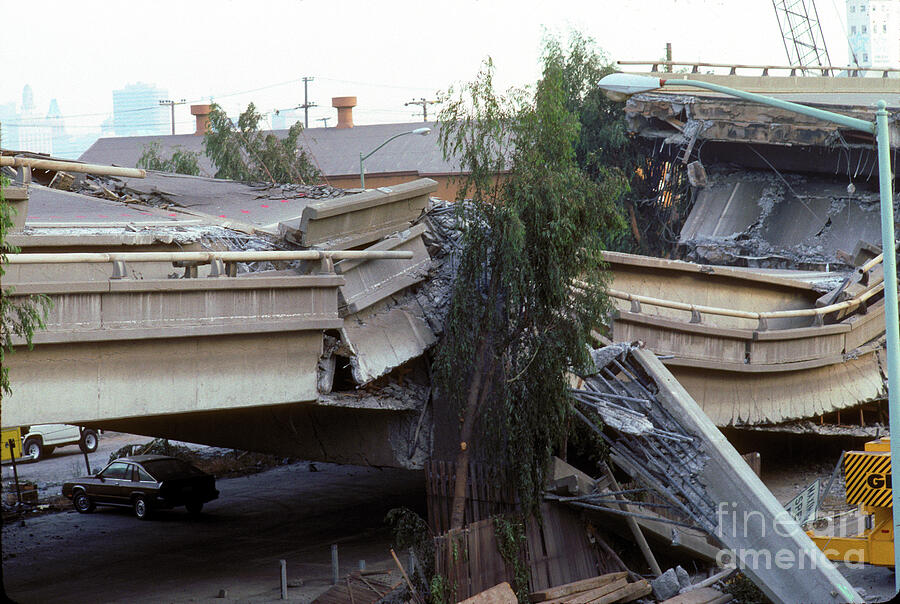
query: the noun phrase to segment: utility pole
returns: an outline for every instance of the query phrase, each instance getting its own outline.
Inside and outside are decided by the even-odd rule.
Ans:
[[[180,101],[166,100],[160,100],[159,103],[161,105],[166,105],[170,106],[171,112],[171,123],[172,135],[175,135],[175,126],[174,107],[177,105],[185,104],[187,100],[181,99]]]
[[[304,84],[304,103],[297,108],[304,108],[304,127],[308,129],[308,109],[312,107],[316,107],[318,105],[314,103],[309,103],[308,98],[308,82],[315,80],[313,77],[308,77],[304,76],[302,80]]]
[[[330,118],[329,117],[325,117],[323,118],[318,118],[317,122],[318,121],[324,122],[323,123],[324,127],[327,128],[327,123]]]
[[[431,104],[436,104],[439,102],[435,100],[426,100],[423,96],[418,100],[413,100],[404,104],[404,106],[414,105],[418,105],[422,107],[423,119],[424,123],[428,121],[427,106]]]

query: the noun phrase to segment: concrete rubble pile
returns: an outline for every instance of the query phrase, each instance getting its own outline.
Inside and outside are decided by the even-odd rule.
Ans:
[[[694,200],[678,240],[685,258],[708,263],[767,268],[839,269],[849,267],[839,251],[847,252],[860,240],[876,244],[880,242],[877,186],[878,164],[872,141],[823,121],[745,101],[691,91],[642,94],[630,98],[624,109],[630,130],[651,141],[656,158],[685,165],[693,187]],[[899,147],[898,91],[886,82],[853,82],[849,79],[830,78],[816,94],[797,94],[797,101],[866,120],[873,119],[870,108],[878,97],[888,100],[893,146]],[[781,78],[735,78],[708,76],[708,80],[728,86],[777,87]],[[872,92],[849,93],[850,83]]]
[[[703,550],[711,545],[715,548],[714,561],[720,566],[739,569],[773,601],[792,601],[799,594],[815,602],[862,602],[852,586],[823,555],[678,382],[653,353],[629,344],[617,344],[592,352],[597,372],[579,379],[572,390],[576,416],[600,435],[610,448],[610,459],[639,486],[623,490],[614,482],[599,483],[592,492],[568,496],[548,494],[547,498],[600,516],[619,517],[640,525],[639,531],[653,533],[660,524],[668,526],[671,545],[687,543],[694,555],[705,557]],[[659,576],[654,585],[659,601],[679,593],[675,570]],[[759,557],[767,552],[792,557],[795,563],[784,565],[767,564]],[[675,586],[674,591],[665,586],[668,574]],[[596,427],[598,418],[608,428],[602,432]]]

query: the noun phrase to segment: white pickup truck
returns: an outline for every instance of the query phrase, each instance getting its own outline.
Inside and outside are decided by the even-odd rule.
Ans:
[[[56,447],[78,444],[82,450],[88,453],[96,451],[99,445],[99,436],[95,430],[87,428],[83,429],[78,426],[62,424],[42,424],[22,427],[23,448],[22,448],[24,457],[37,461],[51,454]]]

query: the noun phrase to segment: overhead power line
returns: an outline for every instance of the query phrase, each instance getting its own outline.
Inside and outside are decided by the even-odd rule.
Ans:
[[[308,99],[308,82],[315,80],[313,77],[308,77],[304,76],[302,79],[304,86],[304,103],[298,107],[304,109],[304,127],[308,129],[308,112],[309,108],[319,106],[314,103],[310,103]]]
[[[176,105],[186,104],[186,100],[182,98],[180,101],[166,100],[160,100],[158,105],[168,105],[171,109],[171,134],[175,136],[175,118],[174,109]]]
[[[404,104],[404,106],[414,105],[418,105],[422,107],[423,122],[428,122],[428,105],[435,104],[439,102],[435,100],[426,100],[423,96],[418,100],[413,100]]]

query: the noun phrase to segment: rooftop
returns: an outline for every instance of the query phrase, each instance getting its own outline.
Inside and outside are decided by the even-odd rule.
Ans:
[[[359,154],[370,152],[391,137],[424,126],[433,130],[429,136],[403,136],[393,141],[365,161],[366,173],[417,173],[422,176],[450,174],[458,171],[457,166],[444,160],[439,143],[440,125],[435,122],[414,122],[389,124],[361,125],[350,128],[308,128],[301,135],[302,146],[312,157],[315,164],[326,177],[359,175]],[[164,154],[170,155],[177,147],[200,154],[199,162],[202,175],[212,177],[216,171],[204,153],[203,136],[187,134],[177,135],[100,138],[78,158],[83,162],[135,167],[146,145],[156,141]],[[287,136],[287,130],[272,130],[277,137]]]

